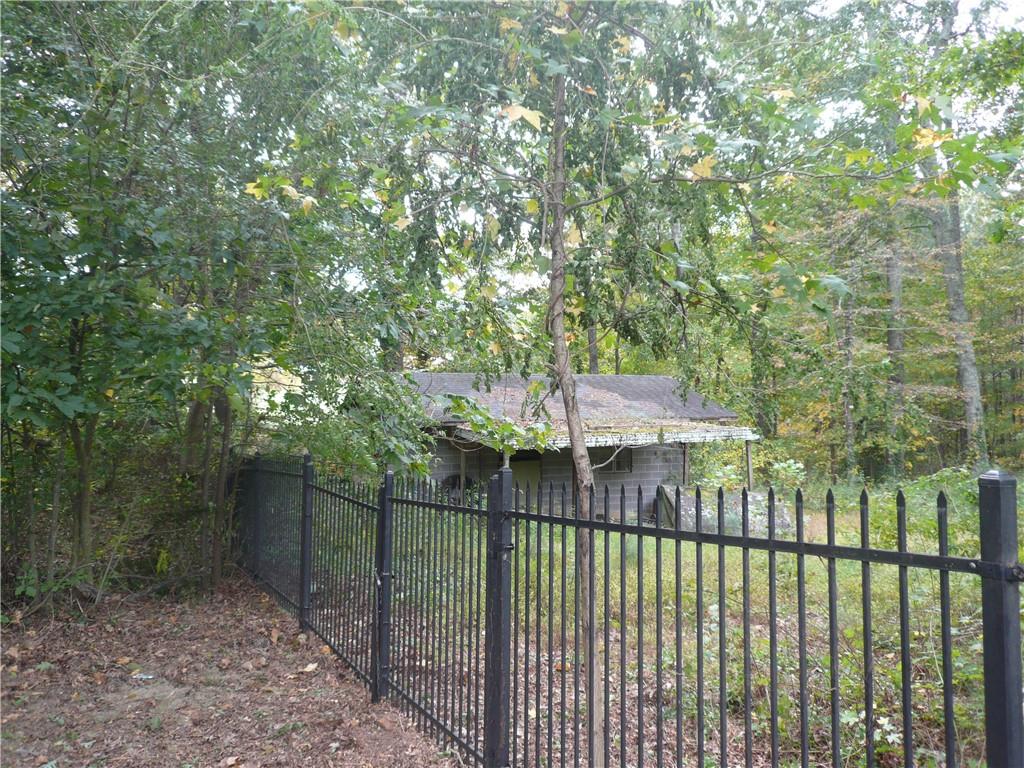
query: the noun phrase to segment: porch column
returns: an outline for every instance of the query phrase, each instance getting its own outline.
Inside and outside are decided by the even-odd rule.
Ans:
[[[752,440],[745,440],[745,447],[746,469],[746,482],[748,491],[752,491],[753,487],[753,475],[752,452]]]
[[[467,467],[466,451],[459,449],[460,463],[460,486],[459,490],[460,494],[460,503],[465,504],[467,499],[466,490],[466,465]]]

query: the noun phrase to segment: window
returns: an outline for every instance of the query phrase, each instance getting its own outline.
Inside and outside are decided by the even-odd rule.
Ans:
[[[621,448],[615,456],[611,466],[612,471],[619,473],[631,473],[633,469],[633,457],[631,448]]]

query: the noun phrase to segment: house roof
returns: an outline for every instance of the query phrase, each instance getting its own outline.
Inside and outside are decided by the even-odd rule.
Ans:
[[[707,442],[726,439],[757,440],[757,432],[735,424],[738,415],[692,391],[683,393],[675,379],[667,375],[575,375],[578,401],[588,446],[619,445],[642,445],[663,442]],[[454,395],[467,397],[488,408],[493,415],[522,424],[549,421],[553,431],[551,446],[558,449],[569,444],[563,403],[560,394],[549,392],[549,378],[536,374],[525,379],[511,373],[492,380],[489,389],[482,377],[472,373],[449,373],[419,372],[409,374],[424,397],[428,415],[440,425],[452,427],[463,439],[472,439],[472,432],[460,427],[461,421],[444,410],[443,395]],[[538,399],[543,409],[538,412]]]

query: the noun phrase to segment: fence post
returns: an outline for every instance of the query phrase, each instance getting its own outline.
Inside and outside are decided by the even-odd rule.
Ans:
[[[509,765],[510,672],[511,654],[511,567],[510,554],[513,547],[510,512],[513,506],[512,472],[507,466],[491,478],[488,487],[487,512],[487,554],[486,569],[484,716],[484,734],[483,761],[484,768],[504,768]]]
[[[372,644],[372,665],[371,700],[376,703],[388,695],[390,667],[390,641],[393,544],[393,514],[394,472],[388,469],[381,484],[377,515],[375,561],[375,577],[377,592],[377,601]]]
[[[262,457],[258,450],[254,456],[253,469],[253,479],[249,501],[251,502],[250,513],[250,522],[252,526],[252,542],[253,552],[250,565],[254,579],[261,579],[262,541]]]
[[[983,578],[982,587],[985,721],[986,731],[987,763],[990,768],[1018,768],[1024,765],[1024,702],[1022,698],[1022,676],[1020,610],[1017,516],[1016,503],[1016,480],[1011,474],[992,469],[979,477],[981,559],[1006,566],[1004,576]]]
[[[302,507],[300,537],[300,570],[299,617],[300,631],[304,631],[310,628],[310,619],[312,584],[312,531],[314,470],[311,456],[308,452],[303,456],[302,479]]]

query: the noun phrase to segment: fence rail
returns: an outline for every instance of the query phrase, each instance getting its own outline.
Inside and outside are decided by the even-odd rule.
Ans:
[[[895,549],[871,546],[871,510],[866,492],[859,503],[859,546],[837,542],[836,504],[830,491],[825,501],[824,542],[810,539],[802,495],[795,493],[791,522],[771,492],[757,509],[745,491],[733,510],[721,490],[710,499],[678,490],[660,499],[654,522],[627,519],[627,491],[591,490],[584,505],[566,488],[514,488],[509,469],[496,474],[479,500],[454,503],[438,485],[387,476],[376,486],[316,476],[309,456],[302,462],[253,459],[244,466],[239,496],[241,562],[366,682],[374,699],[392,698],[444,746],[483,766],[788,766],[959,765],[983,758],[992,768],[1024,766],[1018,545],[1015,479],[1000,472],[979,478],[980,558],[950,555],[948,504],[940,493],[934,512],[936,552],[909,550],[907,501],[900,492],[895,499]],[[959,726],[970,725],[973,676],[961,671],[958,643],[982,635],[984,737],[965,751]],[[966,618],[952,606],[976,605],[980,596],[980,619]]]

